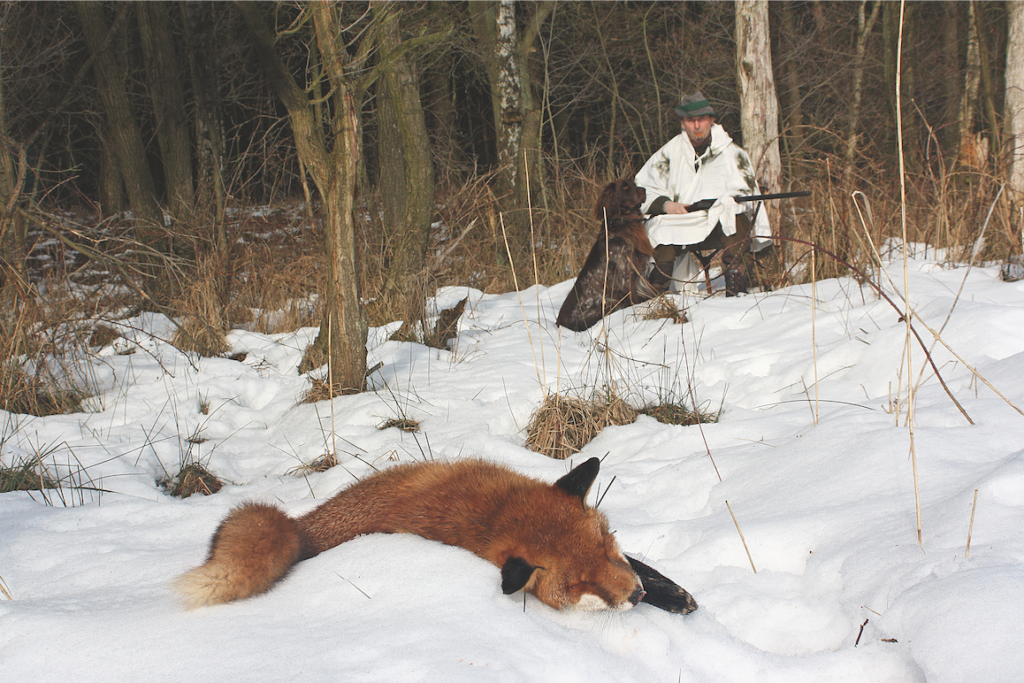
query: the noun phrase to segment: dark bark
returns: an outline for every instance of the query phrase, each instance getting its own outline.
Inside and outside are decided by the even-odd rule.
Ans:
[[[379,9],[376,13],[379,26],[377,37],[381,58],[387,64],[379,81],[381,118],[381,188],[386,228],[392,231],[392,251],[384,291],[385,298],[399,303],[399,311],[411,312],[423,306],[425,280],[425,258],[430,228],[434,213],[434,171],[420,96],[419,79],[411,61],[405,53],[388,60],[388,55],[396,54],[400,44],[399,28],[402,16],[400,8],[394,16],[386,16]]]
[[[216,38],[210,16],[212,10],[209,3],[193,1],[182,4],[184,32],[191,76],[193,102],[195,109],[194,124],[196,147],[196,186],[195,205],[198,211],[212,210],[215,229],[214,240],[217,252],[223,261],[228,254],[228,240],[226,232],[226,191],[223,173],[225,160],[223,128],[215,65],[214,42]]]
[[[171,217],[176,222],[187,221],[193,212],[193,188],[192,159],[188,116],[185,105],[185,94],[179,76],[180,70],[171,35],[168,5],[162,2],[138,2],[134,4],[146,68],[147,84],[156,122],[156,131],[165,178],[167,201]]]
[[[7,311],[16,305],[25,277],[25,260],[27,252],[25,222],[17,210],[24,185],[25,167],[25,149],[15,149],[7,144],[6,107],[3,85],[0,81],[0,142],[0,196],[0,303]],[[5,326],[0,332],[5,338],[7,330]],[[0,320],[0,326],[4,326],[5,321]]]
[[[334,111],[322,122],[316,115],[322,111],[295,81],[279,56],[271,33],[261,15],[259,4],[241,3],[239,8],[250,31],[254,46],[269,80],[288,111],[298,154],[319,192],[322,205],[327,271],[321,327],[314,346],[326,355],[332,391],[346,393],[362,391],[365,386],[367,327],[360,298],[355,239],[355,196],[361,152],[361,129],[359,106],[366,84],[353,82],[351,74],[365,63],[367,47],[362,45],[354,57],[339,44],[340,32],[334,6],[319,3],[310,7],[322,64],[332,87]],[[320,92],[319,84],[311,92]]]
[[[167,279],[159,276],[160,270],[157,258],[153,252],[166,253],[166,232],[163,226],[163,215],[157,200],[154,181],[146,160],[146,152],[135,115],[131,107],[125,85],[126,70],[112,50],[108,37],[109,29],[103,15],[105,6],[95,2],[77,1],[75,6],[89,50],[93,57],[93,69],[106,118],[109,143],[113,146],[136,224],[136,236],[141,243],[153,251],[141,256],[140,269],[147,279],[145,289],[160,299],[168,293]]]

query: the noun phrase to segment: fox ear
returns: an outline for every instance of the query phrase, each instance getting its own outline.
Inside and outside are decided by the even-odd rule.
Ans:
[[[555,482],[555,486],[571,496],[578,497],[584,506],[587,494],[598,474],[600,466],[600,461],[597,457],[593,457],[576,467]]]
[[[524,588],[530,580],[534,572],[537,568],[527,563],[524,559],[517,557],[510,557],[501,568],[502,586],[502,593],[508,595],[514,593]]]

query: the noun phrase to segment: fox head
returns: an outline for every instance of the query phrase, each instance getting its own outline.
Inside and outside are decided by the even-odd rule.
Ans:
[[[542,493],[543,500],[530,501],[520,512],[522,519],[520,541],[502,565],[502,589],[505,594],[526,590],[551,607],[558,609],[573,608],[585,610],[626,610],[636,605],[645,596],[641,581],[620,549],[602,514],[586,506],[585,498],[599,471],[600,461],[596,458],[591,458],[568,473]]]

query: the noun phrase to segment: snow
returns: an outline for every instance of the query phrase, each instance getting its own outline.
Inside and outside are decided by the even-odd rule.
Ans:
[[[47,466],[79,489],[0,494],[0,575],[14,600],[0,599],[0,681],[708,681],[993,682],[1018,680],[1024,668],[1024,537],[1024,418],[1014,406],[1024,405],[1024,282],[1002,282],[998,267],[949,268],[933,259],[910,260],[910,297],[915,310],[960,360],[917,325],[948,388],[975,424],[954,405],[915,342],[907,368],[906,327],[893,307],[850,279],[748,296],[685,300],[689,323],[638,320],[634,310],[616,312],[588,333],[569,333],[552,323],[572,281],[500,295],[453,287],[436,293],[437,310],[469,297],[453,351],[386,340],[395,325],[371,330],[368,347],[374,391],[310,405],[298,402],[309,382],[295,370],[316,329],[273,335],[232,331],[232,353],[247,352],[245,361],[188,357],[167,344],[169,322],[152,314],[125,322],[122,340],[98,354],[90,372],[103,391],[88,403],[93,412],[41,418],[1,413],[3,464],[41,453]],[[297,516],[374,469],[418,459],[481,457],[552,482],[572,466],[525,449],[525,428],[547,390],[582,396],[609,386],[636,403],[687,395],[721,415],[718,423],[679,428],[642,416],[632,425],[606,428],[576,459],[604,457],[595,492],[622,546],[690,590],[701,607],[689,616],[669,614],[643,604],[628,612],[556,612],[531,597],[501,595],[498,569],[464,550],[409,536],[364,536],[298,565],[273,591],[242,602],[185,612],[169,586],[173,578],[204,560],[210,535],[230,508],[248,499],[272,501]],[[157,484],[191,452],[227,483],[216,495],[173,499]],[[335,449],[342,464],[323,473],[296,474],[296,467]],[[419,434],[379,428],[387,419],[418,419]],[[923,539],[917,543],[912,441],[917,464]],[[907,378],[916,386],[913,433],[907,426]],[[903,284],[899,263],[891,263],[892,282]]]

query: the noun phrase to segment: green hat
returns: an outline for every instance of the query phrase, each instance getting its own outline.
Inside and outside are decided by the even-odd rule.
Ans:
[[[674,113],[681,118],[695,117],[706,115],[715,116],[715,112],[708,101],[699,90],[693,93],[684,95],[681,100],[678,106],[673,109]]]

